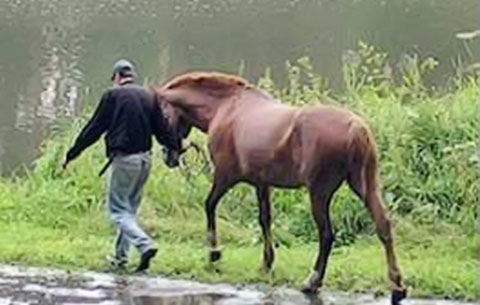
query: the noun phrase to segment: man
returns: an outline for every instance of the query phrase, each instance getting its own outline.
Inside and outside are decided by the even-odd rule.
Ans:
[[[135,84],[136,73],[133,65],[126,60],[119,60],[114,64],[112,79],[114,83],[114,88],[104,93],[98,106],[93,116],[77,138],[74,145],[67,153],[63,168],[67,167],[68,163],[80,155],[82,151],[97,141],[105,131],[106,151],[109,160],[106,167],[111,166],[108,178],[108,189],[107,202],[110,215],[118,230],[118,234],[115,246],[115,255],[109,260],[113,267],[124,269],[127,263],[128,253],[130,245],[134,245],[141,253],[141,260],[135,272],[141,272],[148,269],[152,258],[157,254],[157,248],[153,241],[142,229],[137,221],[136,214],[141,202],[143,187],[149,175],[152,140],[153,133],[159,143],[175,150],[179,149],[180,143],[170,131],[159,107],[149,91]]]

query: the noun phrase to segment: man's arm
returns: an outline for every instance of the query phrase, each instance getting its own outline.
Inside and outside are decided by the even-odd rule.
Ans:
[[[103,95],[99,104],[91,119],[83,129],[77,138],[74,145],[68,152],[66,158],[65,165],[80,155],[82,151],[97,141],[107,128],[109,124],[110,120],[111,114],[110,108],[112,107],[111,102],[112,101],[108,101],[109,91]]]
[[[181,145],[180,140],[170,126],[167,121],[163,114],[163,112],[159,104],[155,100],[154,102],[153,110],[151,114],[151,120],[152,130],[155,137],[160,144],[166,146],[168,149],[177,150],[177,151],[181,149]]]

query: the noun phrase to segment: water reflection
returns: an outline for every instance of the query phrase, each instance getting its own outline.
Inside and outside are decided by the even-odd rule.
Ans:
[[[189,287],[177,287],[173,284],[159,289],[163,292],[158,293],[158,288],[136,293],[135,289],[129,289],[133,295],[125,301],[123,301],[123,305],[328,305],[323,300],[321,295],[306,296],[296,291],[285,289],[280,289],[276,291],[271,291],[266,294],[254,293],[247,291],[234,290],[226,291],[219,290],[215,292],[209,291],[209,287],[205,286],[200,290],[194,288],[194,292],[189,292]],[[342,299],[341,297],[336,301],[330,295],[328,304],[332,305],[339,304],[344,305],[355,304],[351,297]]]
[[[402,0],[383,1],[325,0],[126,0],[121,1],[103,0],[0,0],[0,37],[2,44],[0,51],[0,171],[6,173],[34,157],[39,141],[58,116],[74,116],[82,109],[84,100],[95,104],[101,91],[109,86],[108,78],[112,63],[120,57],[133,59],[144,78],[142,81],[163,80],[176,73],[194,69],[215,69],[231,72],[240,72],[254,82],[270,65],[277,81],[283,81],[285,61],[310,56],[316,69],[329,79],[333,87],[341,87],[341,69],[342,55],[346,50],[354,48],[358,40],[362,39],[384,50],[396,59],[413,50],[425,56],[432,55],[440,61],[440,66],[433,80],[443,81],[446,75],[452,74],[452,58],[459,58],[468,63],[479,62],[479,39],[472,38],[478,27],[477,13],[480,6],[478,0],[452,1],[448,0],[430,1]]]
[[[224,296],[220,294],[205,294],[193,295],[185,294],[183,295],[158,297],[152,296],[142,296],[133,298],[133,303],[136,305],[210,305],[219,304],[222,302],[219,302]]]
[[[43,268],[28,268],[13,266],[0,265],[0,304],[50,304],[73,305],[89,304],[110,305],[359,305],[382,305],[389,304],[388,296],[376,297],[370,294],[353,294],[327,291],[317,296],[308,297],[293,289],[251,286],[239,288],[224,284],[203,284],[191,281],[177,280],[171,280],[155,277],[133,277],[91,272],[74,272]],[[472,303],[450,300],[420,299],[409,298],[404,301],[403,305],[474,305]]]

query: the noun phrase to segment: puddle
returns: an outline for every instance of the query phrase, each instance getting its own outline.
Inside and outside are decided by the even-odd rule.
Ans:
[[[133,300],[133,304],[138,305],[162,305],[167,304],[171,305],[182,304],[209,305],[214,304],[218,304],[219,301],[225,297],[220,294],[185,294],[183,295],[146,296],[134,297]]]
[[[308,297],[292,289],[280,288],[259,290],[253,287],[239,288],[224,284],[205,284],[183,280],[172,280],[160,277],[121,276],[96,272],[72,273],[61,270],[0,265],[0,305],[25,305],[29,304],[48,305],[88,305],[92,304],[103,305],[351,305],[355,304],[376,305],[389,305],[388,297],[376,298],[367,294],[361,295],[336,292],[327,292],[318,297]],[[431,300],[407,299],[401,304],[406,305],[474,305],[471,303],[443,300]]]

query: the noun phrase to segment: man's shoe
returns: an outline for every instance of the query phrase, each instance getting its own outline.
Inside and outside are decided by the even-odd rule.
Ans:
[[[109,265],[109,271],[118,272],[125,272],[126,270],[127,261],[125,260],[118,259],[116,256],[107,256],[107,258],[106,258]]]
[[[152,248],[143,253],[141,257],[140,263],[139,265],[135,271],[137,273],[143,272],[147,270],[149,268],[151,259],[157,254],[158,250],[159,249],[153,248]]]

